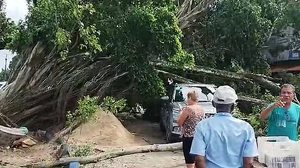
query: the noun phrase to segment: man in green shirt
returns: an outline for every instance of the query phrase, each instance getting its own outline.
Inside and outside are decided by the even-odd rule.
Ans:
[[[287,136],[291,140],[297,141],[298,139],[298,128],[300,125],[300,106],[297,104],[293,102],[293,100],[297,102],[298,102],[295,92],[295,88],[293,85],[289,84],[285,84],[281,86],[280,95],[279,94],[280,100],[269,105],[266,109],[262,110],[261,115],[261,119],[266,120],[268,120],[268,130],[267,135],[270,136]]]

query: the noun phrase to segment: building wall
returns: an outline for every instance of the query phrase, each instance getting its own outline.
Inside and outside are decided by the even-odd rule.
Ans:
[[[300,31],[296,31],[293,27],[289,27],[282,31],[280,35],[275,35],[271,36],[271,37],[267,43],[267,47],[263,50],[263,53],[270,64],[272,64],[276,62],[285,61],[296,60],[300,60],[300,41],[299,37],[297,38],[296,34],[300,35]]]

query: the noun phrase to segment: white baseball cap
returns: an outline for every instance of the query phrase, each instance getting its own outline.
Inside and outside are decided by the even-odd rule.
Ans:
[[[227,85],[223,85],[225,86],[221,86],[217,88],[215,92],[213,97],[213,101],[218,104],[231,104],[235,103],[238,98],[238,97],[234,89],[231,87]]]

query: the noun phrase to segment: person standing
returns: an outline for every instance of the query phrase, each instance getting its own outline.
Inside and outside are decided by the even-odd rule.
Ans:
[[[227,85],[225,86],[221,86],[217,88],[214,94],[212,103],[217,112],[213,117],[200,121],[197,126],[191,148],[190,154],[195,155],[195,168],[249,168],[253,167],[253,158],[258,156],[256,141],[254,131],[250,124],[242,120],[233,117],[231,113],[234,109],[234,104],[238,98],[234,89]]]
[[[297,141],[298,139],[298,128],[300,125],[300,106],[292,101],[294,100],[294,101],[299,103],[296,96],[295,92],[295,88],[293,85],[289,84],[283,84],[281,87],[278,101],[271,104],[266,108],[261,111],[261,115],[260,116],[262,120],[267,120],[268,122],[267,136],[287,136],[291,140]]]
[[[194,164],[195,160],[193,156],[191,155],[190,154],[190,150],[192,142],[194,135],[196,125],[197,125],[202,118],[204,118],[204,112],[201,106],[197,104],[198,102],[198,96],[196,92],[192,91],[187,94],[187,106],[181,111],[177,121],[178,125],[182,127],[182,131],[183,153],[184,155],[186,166],[188,168],[194,168]]]

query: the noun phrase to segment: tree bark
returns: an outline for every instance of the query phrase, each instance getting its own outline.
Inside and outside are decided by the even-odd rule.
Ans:
[[[67,60],[62,59],[54,46],[51,50],[45,44],[38,42],[37,44],[29,48],[22,53],[20,60],[15,71],[10,80],[8,87],[0,95],[0,112],[19,125],[25,126],[31,129],[47,129],[51,126],[56,125],[62,126],[66,119],[66,111],[72,111],[77,102],[77,100],[86,95],[99,96],[100,100],[118,80],[126,81],[127,72],[122,71],[117,65],[112,64],[110,59],[101,57],[96,60],[92,60],[86,59],[87,53],[81,53],[68,56]]]
[[[61,158],[60,160],[53,162],[45,162],[28,165],[22,166],[24,167],[43,168],[47,168],[66,165],[70,163],[71,162],[78,162],[82,164],[93,163],[121,156],[139,153],[157,152],[168,151],[172,151],[181,150],[182,148],[182,144],[180,141],[179,143],[165,144],[157,144],[144,146],[130,147],[121,149],[113,150],[99,154],[100,155],[81,157],[77,157]]]
[[[206,13],[209,8],[209,6],[213,4],[216,1],[214,0],[204,0],[200,1],[190,0],[185,0],[181,3],[179,3],[179,10],[177,14],[178,22],[179,22],[179,26],[182,31],[185,31],[191,27],[192,27],[197,24],[199,24],[199,20],[203,18],[204,14]]]
[[[245,113],[251,113],[252,111],[252,106],[257,105],[266,105],[267,103],[266,101],[254,98],[247,96],[238,95],[237,105],[240,110]],[[158,73],[162,75],[166,78],[170,78],[177,82],[184,83],[199,83],[198,81],[192,80],[175,74],[161,70],[157,70]],[[173,72],[175,72],[174,70]]]
[[[208,68],[204,67],[200,67],[200,66],[189,69],[182,70],[182,69],[175,67],[173,67],[165,66],[161,64],[157,64],[156,69],[160,72],[166,74],[171,72],[176,73],[171,76],[173,76],[181,81],[183,81],[182,80],[178,78],[178,76],[188,78],[188,80],[201,82],[203,82],[196,78],[198,77],[202,77],[204,76],[214,80],[215,81],[220,81],[220,83],[227,84],[234,82],[240,82],[245,83],[251,86],[259,86],[270,91],[275,95],[279,93],[280,88],[278,83],[274,83],[273,81],[279,82],[283,82],[278,79],[274,79],[260,74],[240,73],[229,72],[227,71]],[[173,75],[177,75],[176,77]]]

